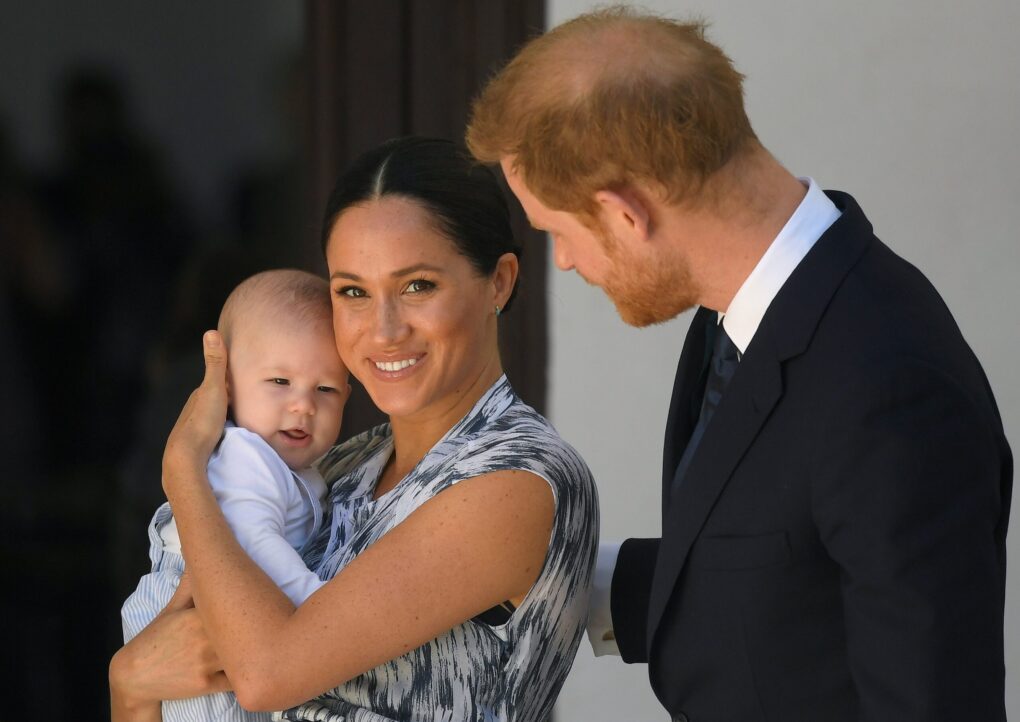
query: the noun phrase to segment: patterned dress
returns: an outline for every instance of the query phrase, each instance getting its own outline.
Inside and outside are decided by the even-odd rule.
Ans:
[[[503,376],[392,491],[374,501],[372,492],[393,448],[390,427],[384,424],[333,449],[320,465],[326,479],[333,482],[327,501],[326,519],[317,539],[305,549],[305,562],[325,580],[333,577],[365,549],[434,496],[462,480],[500,470],[526,470],[548,481],[555,499],[554,524],[544,565],[531,591],[503,625],[493,626],[474,619],[461,624],[421,647],[361,675],[311,701],[283,713],[283,719],[337,722],[382,722],[392,720],[536,722],[547,719],[571,665],[586,624],[589,591],[596,554],[599,522],[596,490],[591,474],[577,452],[564,442],[546,420],[519,399]]]

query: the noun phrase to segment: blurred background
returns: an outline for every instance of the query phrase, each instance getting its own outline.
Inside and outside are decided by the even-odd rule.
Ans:
[[[159,478],[162,444],[185,398],[201,377],[200,332],[215,325],[220,306],[235,283],[263,268],[289,266],[322,271],[318,237],[322,206],[339,169],[360,152],[392,136],[413,133],[461,139],[470,99],[492,71],[528,36],[594,6],[587,0],[214,0],[160,4],[112,0],[6,3],[0,22],[0,361],[4,407],[0,437],[0,557],[4,579],[0,615],[0,722],[41,716],[56,720],[108,719],[106,666],[121,637],[119,605],[148,567],[145,525],[163,498]],[[793,171],[855,194],[882,238],[934,280],[988,372],[1014,451],[1020,443],[1020,380],[1017,376],[1020,251],[1013,215],[1020,181],[1020,89],[1013,29],[1020,26],[1020,5],[1008,0],[975,0],[965,9],[950,0],[866,0],[853,4],[799,0],[658,1],[645,6],[676,17],[699,15],[712,21],[709,32],[747,76],[748,111],[763,142]],[[605,538],[657,535],[661,438],[672,377],[690,315],[646,331],[624,327],[604,297],[572,275],[551,272],[543,238],[527,231],[517,216],[518,231],[527,236],[522,292],[501,328],[507,372],[524,399],[546,413],[589,462],[599,483]],[[584,642],[557,709],[556,720],[654,720],[666,717],[648,688],[645,668],[593,656]],[[1020,583],[1013,573],[1007,603],[1008,709],[1020,717]],[[347,408],[344,436],[380,419],[360,392]],[[1015,533],[1010,540],[1012,569],[1020,551]]]

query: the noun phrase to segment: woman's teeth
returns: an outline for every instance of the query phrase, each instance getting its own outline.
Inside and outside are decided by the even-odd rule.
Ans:
[[[416,364],[418,359],[412,358],[393,362],[375,362],[376,367],[380,370],[384,371],[393,372],[407,368]]]

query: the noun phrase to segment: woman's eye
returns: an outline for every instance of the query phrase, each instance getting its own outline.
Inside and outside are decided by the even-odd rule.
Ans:
[[[435,288],[435,283],[425,279],[415,279],[408,284],[407,291],[411,293],[421,293],[429,291]]]
[[[340,296],[344,296],[352,298],[359,298],[364,297],[367,295],[363,289],[355,286],[343,286],[336,293]]]
[[[275,377],[270,379],[271,382],[277,385],[282,385],[284,386],[289,385],[289,380],[285,378],[279,377]]]

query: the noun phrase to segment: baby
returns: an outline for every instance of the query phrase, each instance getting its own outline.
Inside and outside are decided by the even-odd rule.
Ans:
[[[332,327],[329,288],[325,280],[298,270],[276,270],[258,274],[241,283],[229,296],[221,312],[218,326],[228,351],[227,381],[232,423],[228,421],[221,440],[208,465],[208,479],[226,519],[243,548],[297,606],[324,583],[305,566],[299,553],[320,525],[326,486],[314,464],[337,441],[343,408],[349,393],[348,373],[337,354]],[[158,508],[149,527],[151,573],[142,577],[137,588],[121,607],[125,643],[141,631],[166,605],[178,585],[184,566],[177,529],[168,503]],[[232,694],[217,694],[198,698],[163,702],[163,720],[268,720],[271,716],[243,711]]]

